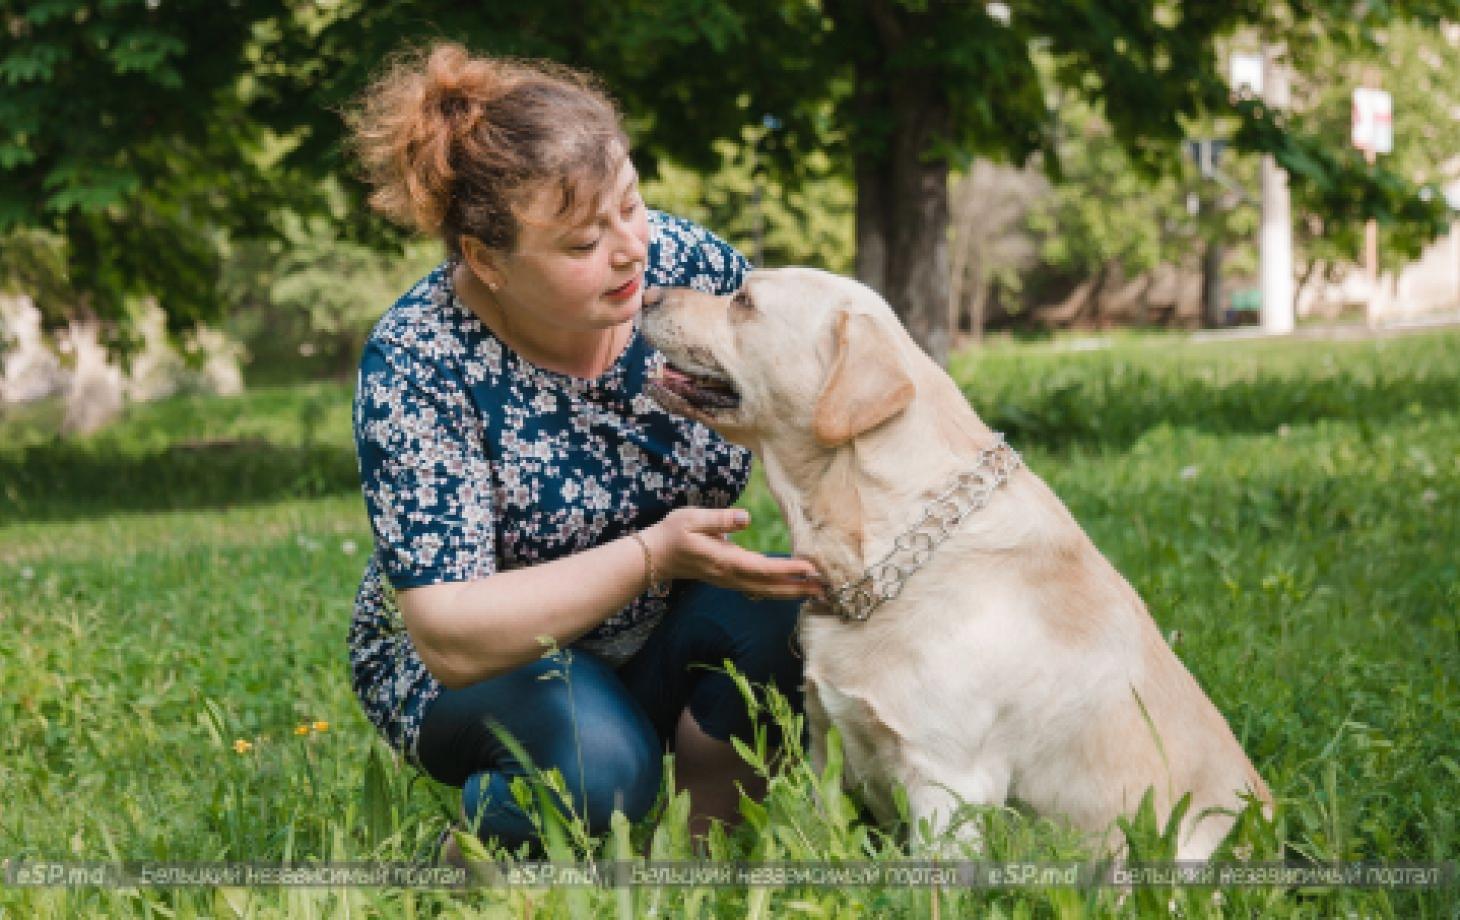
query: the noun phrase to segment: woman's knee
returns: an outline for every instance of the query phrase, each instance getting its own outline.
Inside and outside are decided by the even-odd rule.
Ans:
[[[802,674],[802,661],[798,653],[795,636],[799,613],[799,601],[768,601],[750,602],[751,609],[742,613],[726,627],[729,632],[729,652],[726,656],[739,672],[755,683],[771,684],[787,694],[799,687]]]
[[[803,664],[795,638],[800,602],[772,600],[755,601],[738,592],[716,589],[697,596],[694,616],[699,617],[697,658],[716,669],[727,663],[753,685],[774,687],[796,712],[802,707]],[[690,697],[690,711],[702,729],[712,737],[723,738],[732,735],[749,739],[750,717],[738,686],[722,674],[709,674],[698,681]]]
[[[638,821],[648,814],[657,796],[662,780],[662,746],[651,729],[648,733],[633,731],[612,738],[607,731],[592,733],[581,746],[561,751],[556,759],[577,816],[586,822],[590,833],[597,835],[610,830],[612,813],[621,810],[630,821]]]
[[[461,786],[469,776],[498,774],[504,782],[554,768],[562,774],[574,812],[587,819],[595,833],[606,828],[615,806],[634,819],[646,815],[658,791],[661,773],[661,746],[652,724],[607,665],[591,653],[570,649],[464,690],[444,692],[428,713],[419,746],[423,764],[437,779]]]
[[[580,650],[564,650],[558,672],[550,674],[536,686],[540,692],[533,744],[523,745],[535,768],[560,771],[575,814],[586,821],[592,834],[608,831],[613,810],[621,810],[633,821],[647,814],[655,799],[661,780],[662,745],[649,719],[602,660]]]

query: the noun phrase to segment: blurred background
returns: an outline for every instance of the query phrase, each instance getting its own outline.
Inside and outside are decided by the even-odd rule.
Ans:
[[[132,404],[186,391],[232,394],[251,384],[349,376],[372,321],[440,255],[437,246],[407,239],[369,214],[342,146],[341,110],[389,55],[407,44],[449,38],[484,52],[549,57],[597,72],[624,107],[650,204],[706,223],[762,265],[808,264],[858,276],[886,294],[919,340],[939,359],[982,336],[1121,327],[1210,328],[1255,325],[1280,335],[1304,324],[1352,319],[1373,328],[1460,309],[1460,239],[1447,228],[1460,194],[1460,13],[1452,0],[1177,3],[930,3],[899,0],[632,0],[481,4],[275,0],[4,1],[0,18],[0,405],[60,404],[58,431],[94,432]]]

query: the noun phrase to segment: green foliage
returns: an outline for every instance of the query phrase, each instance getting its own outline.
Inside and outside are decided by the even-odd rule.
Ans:
[[[119,422],[91,438],[62,441],[56,437],[63,410],[56,402],[6,409],[0,441],[0,521],[65,520],[94,514],[151,512],[264,504],[358,491],[358,479],[350,433],[350,401],[343,384],[310,384],[286,388],[256,388],[242,396],[224,399],[192,395],[154,403],[129,405]]]
[[[1455,377],[1452,367],[1453,338],[1439,337],[1418,342],[1323,348],[1308,342],[1268,342],[1240,351],[1197,345],[1170,347],[1132,359],[1127,348],[1115,348],[1075,354],[1047,348],[1036,362],[1025,348],[992,348],[956,358],[951,371],[983,418],[1017,443],[1033,441],[1049,448],[1130,449],[1157,430],[1169,428],[1233,436],[1267,433],[1330,419],[1367,429],[1373,419],[1403,411],[1417,417],[1445,414],[1455,406]]]
[[[1432,239],[1449,228],[1448,209],[1442,192],[1437,186],[1422,187],[1383,164],[1369,166],[1358,151],[1329,139],[1306,137],[1295,133],[1288,118],[1255,101],[1243,100],[1235,106],[1244,118],[1235,135],[1236,144],[1247,149],[1269,151],[1288,172],[1296,210],[1332,225],[1336,234],[1350,238],[1370,216],[1390,227],[1387,243],[1392,256],[1413,257]]]
[[[21,3],[0,2],[0,26],[7,39],[0,49],[0,158],[0,232],[19,226],[45,229],[64,237],[68,281],[81,297],[68,306],[118,316],[128,295],[158,294],[176,327],[218,313],[219,241],[223,229],[245,235],[263,231],[271,213],[285,205],[308,206],[312,195],[270,167],[262,149],[269,139],[256,120],[246,115],[238,84],[246,72],[253,23],[285,14],[286,3],[258,0],[244,9],[217,3],[73,0]]]
[[[651,205],[715,229],[759,266],[809,265],[844,274],[851,271],[854,190],[843,179],[830,174],[830,163],[824,155],[812,154],[807,165],[819,165],[821,176],[792,186],[756,167],[757,138],[749,131],[744,143],[737,145],[726,142],[717,145],[722,163],[714,172],[701,174],[669,162],[661,162],[658,176],[644,183],[644,195]]]
[[[1132,336],[1099,353],[1046,345],[1002,345],[958,357],[953,372],[987,421],[1004,430],[1146,600],[1161,629],[1224,714],[1280,801],[1272,823],[1245,811],[1225,852],[1234,858],[1454,860],[1460,768],[1455,759],[1460,570],[1448,548],[1459,542],[1460,422],[1455,333],[1361,343],[1187,344]],[[14,857],[79,859],[421,859],[457,810],[456,795],[406,767],[378,743],[352,695],[341,642],[370,535],[360,505],[349,443],[349,387],[333,384],[263,390],[235,399],[189,397],[134,409],[121,424],[93,438],[55,447],[39,416],[0,418],[0,723],[1,842]],[[1117,911],[1118,889],[924,890],[853,888],[416,892],[396,890],[0,889],[0,911],[31,916],[245,913],[394,915],[462,910],[555,917],[579,912],[666,916],[929,915],[935,897],[945,915],[1105,915]],[[796,714],[772,694],[755,703],[787,741],[779,750],[759,731],[740,750],[769,783],[763,801],[742,800],[743,826],[710,835],[708,857],[721,860],[907,859],[906,827],[876,828],[841,782],[840,744],[831,737],[823,770],[810,769]],[[1452,915],[1455,891],[1170,889],[1131,895],[1154,913],[1209,916]],[[524,788],[573,854],[691,859],[686,795],[668,785],[652,818],[594,841]],[[1069,828],[1003,808],[968,808],[992,861],[1082,859],[1086,852]],[[762,550],[789,548],[773,501],[758,478],[743,500],[755,519],[743,542]],[[1155,859],[1169,851],[1169,829],[1143,810],[1122,829],[1128,845]],[[503,858],[464,836],[468,856]]]
[[[1297,139],[1271,140],[1295,175],[1296,244],[1301,258],[1352,263],[1362,248],[1364,218],[1372,213],[1381,221],[1381,250],[1387,263],[1413,258],[1447,219],[1439,182],[1460,139],[1460,123],[1450,116],[1460,100],[1442,75],[1460,69],[1460,46],[1453,34],[1412,22],[1393,21],[1362,42],[1343,29],[1304,37],[1292,54],[1295,73],[1292,110],[1283,124]],[[1155,176],[1120,143],[1103,113],[1111,103],[1107,98],[1095,109],[1065,93],[1057,107],[1060,128],[1057,149],[1060,177],[1052,194],[1030,214],[1029,227],[1040,237],[1043,264],[1065,276],[1090,276],[1114,262],[1132,276],[1161,262],[1193,261],[1205,239],[1215,236],[1238,246],[1239,263],[1255,271],[1255,251],[1247,242],[1256,226],[1256,208],[1199,176],[1184,156],[1173,156]],[[1355,172],[1367,172],[1360,155],[1349,148],[1351,91],[1371,72],[1394,93],[1396,150],[1372,173],[1375,185],[1367,186]],[[1257,158],[1229,149],[1219,166],[1255,199],[1258,193]],[[1192,136],[1218,136],[1231,129],[1231,119],[1205,118],[1185,123]],[[1189,193],[1202,199],[1202,214],[1196,219],[1185,212]],[[1255,106],[1253,118],[1275,117]],[[1417,189],[1399,176],[1427,184]],[[1249,127],[1242,131],[1261,134],[1261,127]]]
[[[30,229],[16,229],[0,235],[0,292],[25,294],[31,297],[44,317],[55,323],[63,319],[67,310],[79,302],[80,296],[70,283],[66,265],[64,239],[46,231]]]
[[[1021,161],[1037,151],[1058,176],[1059,127],[1049,108],[1063,92],[1081,97],[1111,128],[1101,146],[1119,145],[1139,170],[1127,176],[1102,148],[1091,160],[1090,177],[1119,176],[1119,200],[1146,176],[1179,171],[1176,145],[1196,123],[1233,125],[1240,149],[1273,152],[1291,172],[1297,204],[1318,218],[1337,247],[1367,215],[1386,222],[1391,251],[1408,254],[1445,225],[1441,200],[1421,198],[1415,180],[1432,180],[1404,154],[1372,171],[1329,132],[1322,118],[1278,118],[1258,104],[1230,101],[1218,49],[1238,32],[1289,41],[1300,70],[1325,75],[1379,55],[1386,38],[1401,94],[1399,117],[1428,110],[1453,62],[1443,48],[1437,65],[1404,50],[1437,20],[1458,16],[1456,0],[1403,0],[1352,9],[1348,2],[1174,4],[1010,2],[1007,21],[994,19],[985,4],[886,0],[816,3],[803,0],[578,3],[567,0],[465,7],[437,0],[406,5],[245,0],[230,4],[136,0],[0,2],[0,176],[0,232],[20,225],[60,235],[75,307],[117,316],[129,295],[158,295],[176,328],[219,313],[229,302],[219,291],[229,240],[268,238],[287,246],[296,242],[283,215],[334,220],[349,243],[399,248],[401,235],[367,213],[341,154],[344,126],[336,112],[401,45],[448,37],[485,52],[548,57],[594,70],[624,104],[647,176],[663,168],[672,186],[721,167],[743,187],[746,136],[772,114],[779,125],[754,145],[766,173],[766,258],[845,264],[846,188],[855,154],[891,157],[902,119],[915,110],[947,114],[928,149],[899,152],[905,166],[921,158],[959,165],[975,154]],[[1087,236],[1051,255],[1075,263],[1110,254],[1142,264],[1154,256],[1150,231],[1125,233],[1147,210],[1129,209],[1120,225],[1103,226],[1099,210],[1071,200],[1063,205]],[[710,186],[699,197],[706,213],[733,215],[734,236],[754,237],[735,195]],[[332,199],[325,178],[343,176],[347,202]],[[1150,198],[1156,211],[1169,207],[1164,189]],[[1451,139],[1437,134],[1423,143],[1445,150]]]
[[[1444,205],[1442,183],[1455,177],[1444,173],[1460,144],[1460,124],[1453,116],[1460,100],[1452,75],[1460,71],[1460,34],[1420,23],[1396,22],[1375,33],[1372,41],[1357,47],[1339,40],[1314,41],[1304,54],[1306,72],[1299,75],[1295,89],[1295,120],[1304,132],[1329,139],[1333,147],[1346,151],[1351,169],[1363,169],[1360,154],[1349,149],[1352,91],[1372,76],[1393,96],[1394,152],[1377,157],[1382,168],[1426,184],[1431,211],[1438,213]],[[1301,199],[1296,203],[1311,216],[1298,224],[1299,237],[1313,258],[1335,261],[1355,261],[1361,251],[1364,231],[1361,211],[1332,209],[1320,199]],[[1381,262],[1388,268],[1416,254],[1428,240],[1423,222],[1404,218],[1406,203],[1384,198],[1379,209]]]
[[[307,221],[295,214],[284,214],[278,238],[235,242],[227,248],[219,289],[229,308],[227,327],[253,354],[258,369],[249,373],[252,382],[274,382],[276,377],[302,373],[348,375],[354,371],[367,334],[384,311],[443,256],[439,244],[427,241],[408,243],[403,251],[380,250],[341,238],[334,224],[318,216]]]
[[[1182,185],[1174,175],[1152,177],[1139,171],[1104,121],[1086,105],[1070,99],[1061,109],[1063,136],[1058,151],[1062,174],[1051,195],[1035,204],[1027,220],[1029,229],[1039,238],[1042,262],[1066,277],[1093,276],[1114,263],[1131,276],[1153,269],[1161,262],[1181,262],[1198,239],[1194,223],[1186,212]]]

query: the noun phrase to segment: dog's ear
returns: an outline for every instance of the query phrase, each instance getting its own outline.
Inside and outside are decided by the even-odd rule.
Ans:
[[[822,446],[837,447],[887,421],[905,409],[914,395],[915,386],[894,345],[879,328],[873,316],[842,310],[835,319],[835,354],[829,374],[818,397],[813,416],[813,435]]]

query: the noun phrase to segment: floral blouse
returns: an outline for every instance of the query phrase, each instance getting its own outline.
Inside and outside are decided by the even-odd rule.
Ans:
[[[689,505],[724,507],[734,502],[749,476],[750,455],[698,423],[667,413],[644,393],[645,382],[664,360],[635,330],[620,357],[601,377],[589,381],[539,368],[521,359],[455,297],[448,262],[436,268],[397,301],[376,325],[363,351],[354,406],[354,431],[363,493],[375,545],[358,591],[348,640],[354,688],[368,717],[391,745],[414,760],[416,739],[427,706],[443,689],[422,664],[401,621],[393,590],[436,583],[470,580],[576,553],[655,523],[674,508]],[[646,284],[688,287],[722,295],[738,289],[749,266],[745,259],[722,240],[688,221],[651,211]],[[633,655],[665,613],[669,587],[636,598],[575,643],[618,665]]]

